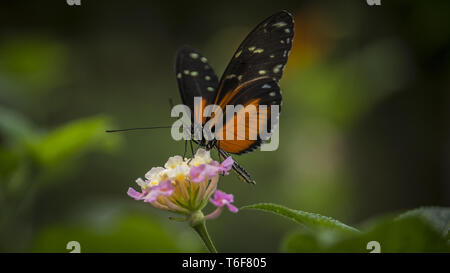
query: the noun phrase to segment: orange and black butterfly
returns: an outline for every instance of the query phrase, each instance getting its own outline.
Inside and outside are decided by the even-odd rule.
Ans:
[[[282,76],[292,46],[294,27],[293,17],[287,12],[282,11],[272,15],[256,26],[238,47],[220,80],[215,73],[204,56],[197,51],[187,46],[183,47],[177,52],[175,70],[182,102],[191,109],[192,119],[199,113],[194,113],[194,97],[202,97],[201,112],[208,105],[212,104],[217,105],[225,112],[226,105],[278,105],[281,110],[282,98],[278,83]],[[208,149],[216,148],[220,158],[224,158],[231,154],[241,154],[252,151],[260,146],[263,140],[257,132],[257,139],[237,139],[238,129],[227,127],[229,119],[219,128],[215,128],[216,133],[221,129],[223,133],[230,129],[234,130],[235,138],[231,140],[226,139],[210,141],[204,139],[194,142]],[[250,183],[255,183],[250,175],[235,161],[233,168],[240,178]],[[263,126],[271,124],[271,114],[262,114],[257,111],[257,119],[263,121]],[[246,137],[249,130],[258,130],[257,126],[246,123]],[[208,119],[204,119],[200,122],[205,123]],[[234,127],[238,122],[234,122]]]

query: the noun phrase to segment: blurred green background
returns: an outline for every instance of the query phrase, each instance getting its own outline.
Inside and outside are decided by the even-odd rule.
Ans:
[[[220,181],[219,188],[234,194],[237,207],[262,202],[275,202],[289,207],[324,214],[356,226],[369,218],[428,205],[449,206],[450,202],[450,94],[450,16],[450,1],[382,1],[382,6],[368,6],[365,0],[343,1],[129,1],[81,0],[81,6],[70,6],[64,1],[20,1],[2,1],[0,8],[0,252],[42,251],[66,252],[67,241],[80,241],[82,251],[119,252],[158,252],[205,251],[195,234],[185,224],[168,221],[168,213],[127,197],[126,191],[153,166],[163,165],[169,156],[183,153],[184,143],[171,140],[169,129],[127,133],[119,135],[105,134],[104,129],[171,124],[169,98],[180,103],[173,67],[175,50],[182,45],[188,44],[200,50],[220,75],[240,42],[255,25],[276,11],[288,9],[295,17],[295,38],[288,64],[281,82],[284,103],[280,119],[280,146],[276,152],[255,152],[241,156],[237,159],[256,178],[257,186],[244,184],[231,174]],[[287,220],[258,212],[244,210],[235,215],[227,212],[207,224],[220,252],[274,252],[282,250],[281,241],[297,227]]]

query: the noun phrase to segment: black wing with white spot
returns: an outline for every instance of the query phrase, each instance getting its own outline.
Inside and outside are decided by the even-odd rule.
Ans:
[[[250,84],[243,86],[240,90],[238,95],[232,97],[229,102],[230,105],[246,105],[250,102],[256,100],[258,105],[268,105],[266,106],[275,105],[280,105],[282,98],[280,89],[278,84],[275,80],[271,78],[266,77],[264,78],[259,78]]]
[[[197,51],[188,46],[184,46],[178,50],[176,57],[175,71],[179,89],[183,104],[187,105],[194,114],[194,97],[201,96],[205,101],[207,105],[213,103],[216,96],[218,85],[218,78],[209,64],[207,59]]]
[[[214,103],[221,104],[222,99],[235,90],[240,86],[257,78],[264,77],[272,78],[276,83],[280,80],[291,49],[294,32],[294,22],[292,17],[287,11],[281,11],[269,17],[262,22],[248,35],[235,52],[220,81],[218,94]]]

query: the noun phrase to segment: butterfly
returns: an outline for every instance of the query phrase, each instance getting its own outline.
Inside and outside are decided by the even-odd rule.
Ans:
[[[292,45],[294,30],[294,22],[292,16],[287,11],[280,11],[265,19],[253,29],[239,46],[225,70],[220,80],[208,62],[207,58],[199,52],[188,46],[184,46],[179,49],[176,55],[175,71],[180,94],[183,104],[191,109],[192,120],[196,114],[194,107],[194,97],[202,97],[201,111],[209,104],[219,105],[224,112],[226,105],[241,105],[245,106],[252,104],[256,106],[263,105],[278,105],[281,110],[282,98],[281,91],[278,83],[282,76]],[[221,159],[233,154],[240,155],[254,150],[262,144],[263,140],[257,132],[257,139],[225,139],[212,141],[200,140],[195,143],[208,149],[216,148]],[[251,183],[255,183],[255,181],[244,168],[234,161],[233,169],[241,180]],[[258,119],[265,124],[271,124],[271,114],[262,114],[256,109]],[[224,133],[232,128],[229,118],[221,127],[215,129]],[[257,126],[246,125],[245,131],[257,130]],[[203,118],[201,122],[205,124],[208,118]]]

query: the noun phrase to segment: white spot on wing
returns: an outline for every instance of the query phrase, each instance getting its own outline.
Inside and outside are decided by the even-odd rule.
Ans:
[[[181,79],[182,75],[181,73],[178,73],[177,76],[178,79]]]
[[[264,89],[268,89],[271,88],[271,85],[267,84],[265,84],[261,87]]]
[[[198,72],[197,71],[194,71],[190,72],[190,75],[193,76],[197,76],[198,74]]]
[[[213,92],[214,90],[214,88],[212,87],[207,87],[207,91]]]
[[[190,57],[194,59],[196,59],[200,56],[198,55],[200,54],[193,52],[189,54]]]
[[[275,23],[271,26],[274,26],[280,28],[286,26],[287,24],[288,23],[282,21],[280,22]]]
[[[205,63],[207,62],[207,58],[205,57],[201,57],[200,61],[201,60],[204,64]]]
[[[264,70],[260,70],[259,69],[258,74],[262,75],[266,74],[266,71]]]
[[[279,64],[277,65],[273,68],[273,72],[275,73],[279,73],[280,72],[282,67],[283,67],[283,64]]]

